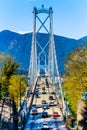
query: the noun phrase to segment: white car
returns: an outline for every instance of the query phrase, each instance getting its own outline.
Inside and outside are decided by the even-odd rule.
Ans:
[[[41,130],[46,130],[44,129],[49,130],[50,130],[50,128],[48,122],[43,122]]]
[[[61,130],[67,130],[65,125],[63,121],[61,120],[53,120],[52,124],[53,122],[53,130],[58,130],[56,129]],[[56,128],[57,127],[59,128]]]

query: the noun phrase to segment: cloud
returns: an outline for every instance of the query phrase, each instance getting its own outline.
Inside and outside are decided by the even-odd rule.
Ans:
[[[31,33],[33,31],[18,31],[19,34]]]

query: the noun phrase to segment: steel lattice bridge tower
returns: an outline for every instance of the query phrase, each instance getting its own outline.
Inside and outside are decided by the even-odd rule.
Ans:
[[[59,75],[58,66],[57,62],[56,53],[54,41],[53,24],[53,11],[51,6],[49,9],[45,9],[43,4],[41,8],[42,9],[37,9],[35,6],[33,11],[34,17],[34,22],[33,27],[32,40],[31,53],[29,69],[28,77],[30,85],[32,86],[34,82],[35,78],[42,75],[42,71],[44,72],[44,76],[46,76],[50,77],[50,78],[53,84],[55,82],[55,78],[58,78],[59,82],[60,85],[60,80]],[[41,31],[43,28],[48,35],[48,39],[47,42],[43,44],[40,43],[38,39],[38,35]],[[43,17],[41,18],[40,16],[43,16],[45,13],[45,18],[43,21]],[[41,23],[40,24],[39,28],[38,26],[37,28],[37,22]],[[48,23],[48,26],[46,26],[46,23]],[[43,43],[43,41],[41,42]]]

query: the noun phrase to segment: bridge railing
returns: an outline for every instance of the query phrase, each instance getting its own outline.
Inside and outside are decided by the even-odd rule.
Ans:
[[[27,96],[28,95],[26,95],[21,109],[19,113],[18,114],[18,118],[17,116],[18,120],[18,129],[21,130],[19,129],[23,130],[27,121],[28,117],[29,113],[30,115],[31,106],[33,101],[35,89],[37,85],[38,79],[36,79],[33,86],[32,87],[32,95],[29,99],[29,101]],[[26,94],[27,94],[27,93],[26,92]]]

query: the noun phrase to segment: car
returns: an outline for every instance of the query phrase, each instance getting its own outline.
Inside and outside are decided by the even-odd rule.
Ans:
[[[47,118],[48,117],[48,113],[45,111],[43,112],[42,113],[42,118]]]
[[[37,92],[35,95],[36,98],[39,98],[39,94]]]
[[[34,108],[31,110],[31,114],[34,115],[38,115],[38,112],[36,108]]]
[[[42,107],[44,109],[49,109],[49,108],[48,104],[43,104]]]
[[[48,122],[43,122],[41,130],[50,130],[50,128]]]
[[[38,88],[35,88],[35,91],[39,91]]]
[[[50,95],[49,98],[49,100],[53,100],[53,96]]]
[[[53,92],[50,93],[54,95],[56,94],[53,90]]]
[[[46,91],[43,91],[42,94],[46,94]]]
[[[39,92],[40,91],[35,91],[35,94],[38,94]]]
[[[28,90],[27,94],[30,95],[34,93],[30,90]]]
[[[46,104],[46,100],[42,100],[41,104],[42,102],[42,104]]]
[[[32,104],[32,107],[35,108],[36,108],[37,105],[36,104]]]
[[[50,102],[49,105],[50,106],[55,106],[54,102]]]
[[[51,123],[53,124],[57,124],[58,128],[58,130],[70,130],[66,125],[64,121],[62,120],[52,120]]]
[[[59,117],[59,116],[58,112],[53,112],[53,116],[54,118]]]

